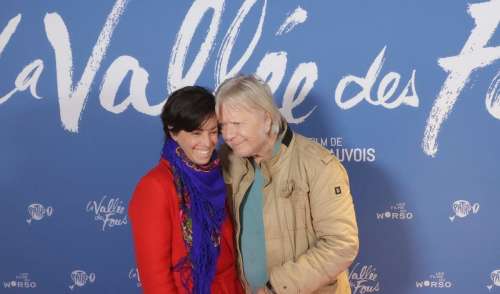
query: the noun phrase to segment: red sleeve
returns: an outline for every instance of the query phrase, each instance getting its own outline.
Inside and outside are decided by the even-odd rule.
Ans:
[[[141,180],[136,188],[129,206],[129,216],[130,216],[137,262],[141,282],[145,294],[154,294],[177,293],[173,275],[171,270],[172,248],[172,229],[171,216],[169,212],[169,193],[174,193],[174,189],[169,189],[159,181],[150,175],[145,177]]]

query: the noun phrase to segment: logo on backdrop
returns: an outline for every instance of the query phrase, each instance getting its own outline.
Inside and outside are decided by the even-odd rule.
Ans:
[[[476,214],[478,213],[480,208],[480,204],[478,203],[471,204],[469,201],[465,200],[458,200],[452,203],[452,209],[454,213],[455,214],[449,217],[449,218],[452,223],[454,221],[456,217],[463,218],[464,218],[471,214]]]
[[[3,287],[6,288],[25,288],[27,289],[32,288],[36,288],[37,287],[37,283],[29,278],[29,273],[21,273],[16,276],[14,280],[8,281],[3,281]]]
[[[131,268],[129,272],[129,279],[131,280],[135,280],[136,282],[137,287],[141,287],[141,283],[139,274],[138,269],[139,268],[133,267],[135,268]]]
[[[124,225],[128,223],[126,211],[126,207],[123,202],[117,197],[113,198],[109,198],[106,194],[100,201],[89,201],[86,207],[86,212],[93,213],[95,221],[102,222],[102,232],[107,228]]]
[[[71,272],[71,279],[73,283],[68,287],[72,290],[74,290],[75,286],[77,287],[81,287],[85,286],[87,283],[94,283],[96,278],[95,273],[90,273],[88,275],[85,271],[81,270],[75,270]]]
[[[416,281],[416,287],[419,288],[451,288],[453,287],[453,283],[445,278],[445,273],[443,272],[438,272],[430,275],[428,279],[420,281]]]
[[[405,202],[401,202],[390,206],[389,209],[384,212],[377,212],[376,215],[377,220],[409,220],[413,219],[414,215],[414,213],[410,211],[406,208],[406,204]]]
[[[493,283],[486,286],[490,292],[493,288],[494,287],[500,287],[500,269],[498,269],[491,272],[490,277],[492,282]]]
[[[32,203],[34,204],[30,204],[27,208],[27,210],[29,217],[26,221],[29,224],[31,224],[33,220],[38,221],[42,220],[45,217],[49,217],[53,215],[54,209],[50,206],[45,207],[41,204],[37,203]]]
[[[361,266],[357,262],[352,268],[349,275],[349,280],[352,291],[352,294],[362,294],[379,292],[380,288],[377,271],[373,265],[365,265]]]
[[[357,147],[353,148],[349,147],[344,147],[344,142],[342,137],[310,137],[309,139],[320,144],[324,147],[328,149],[333,154],[342,162],[374,162],[376,159],[376,152],[375,148],[369,147]]]

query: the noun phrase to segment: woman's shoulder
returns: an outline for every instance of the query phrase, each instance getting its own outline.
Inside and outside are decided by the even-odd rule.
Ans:
[[[146,173],[139,181],[135,189],[133,198],[142,198],[141,195],[145,194],[149,197],[154,197],[155,195],[162,194],[162,192],[168,192],[172,189],[174,184],[172,172],[169,165],[168,161],[161,159],[158,164]]]
[[[173,179],[173,175],[169,164],[165,159],[160,159],[160,160],[156,166],[151,169],[140,179],[139,184],[142,182],[159,182],[164,183],[168,182]]]
[[[172,199],[173,195],[176,195],[172,174],[168,162],[162,159],[159,163],[140,179],[134,191],[129,203],[129,214],[132,220],[147,215],[152,217],[156,215],[155,213],[164,213],[165,209],[172,205]]]

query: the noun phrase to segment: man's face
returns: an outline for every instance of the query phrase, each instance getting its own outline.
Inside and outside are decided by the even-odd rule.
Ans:
[[[257,155],[262,155],[265,146],[270,139],[268,134],[271,124],[271,119],[264,111],[233,103],[228,102],[220,106],[218,119],[225,142],[230,146],[237,156],[242,157],[253,157]]]

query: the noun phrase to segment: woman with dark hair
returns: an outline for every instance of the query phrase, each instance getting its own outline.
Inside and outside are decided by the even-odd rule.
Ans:
[[[218,136],[214,96],[204,88],[190,85],[172,93],[163,108],[161,117],[166,138],[160,161],[157,166],[145,175],[138,184],[129,205],[129,214],[131,221],[138,268],[144,293],[192,293],[196,294],[217,293],[244,293],[237,274],[232,222],[226,206],[226,191],[219,160],[214,151]]]

